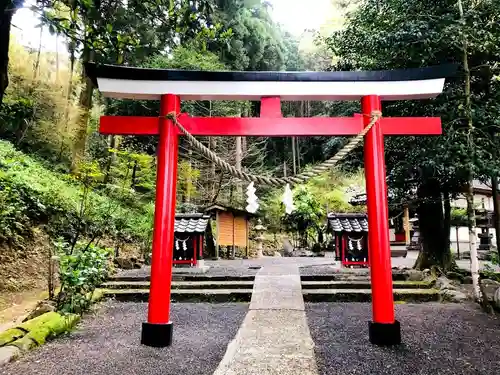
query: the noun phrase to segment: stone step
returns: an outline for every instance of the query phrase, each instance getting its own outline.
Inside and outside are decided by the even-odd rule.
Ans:
[[[370,281],[370,275],[366,273],[361,274],[351,273],[346,273],[340,272],[333,274],[327,274],[305,275],[301,275],[301,279],[304,283],[304,281],[342,281],[346,282],[353,281]],[[393,273],[392,277],[393,281],[406,281],[406,275],[397,273]]]
[[[172,289],[195,289],[199,290],[212,289],[252,289],[254,281],[248,281],[242,280],[244,281],[172,281]],[[110,289],[149,289],[150,285],[150,281],[110,281],[103,284],[101,288]]]
[[[210,290],[204,289],[193,289],[185,290],[173,289],[171,292],[171,302],[204,302],[215,303],[238,302],[249,302],[252,294],[252,289],[214,289]],[[103,293],[104,297],[111,298],[121,301],[148,302],[149,297],[149,289],[103,289]]]
[[[214,282],[225,281],[252,281],[255,279],[255,275],[218,275],[216,276],[200,274],[201,275],[181,275],[175,274],[171,277],[173,281],[210,281]],[[109,277],[108,281],[136,282],[145,281],[150,281],[150,275],[138,276],[126,276],[114,275]]]
[[[303,297],[305,302],[371,302],[371,289],[312,289],[310,290],[303,290]],[[439,291],[435,289],[395,289],[393,293],[394,299],[395,301],[416,302],[430,302],[439,300]]]
[[[371,289],[371,284],[369,280],[350,280],[348,281],[302,281],[302,289],[367,289]],[[420,281],[416,282],[412,281],[393,281],[393,289],[428,289],[433,286],[433,282],[424,281]]]

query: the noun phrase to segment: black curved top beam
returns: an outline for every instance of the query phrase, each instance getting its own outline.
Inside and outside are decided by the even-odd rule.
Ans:
[[[221,82],[234,81],[252,81],[313,82],[371,81],[400,81],[423,80],[452,77],[456,72],[457,68],[456,64],[449,64],[418,68],[375,71],[337,71],[325,72],[297,71],[292,72],[272,71],[247,72],[243,71],[198,71],[142,68],[110,65],[100,65],[93,63],[85,63],[85,69],[86,73],[97,87],[97,78],[160,81],[217,81]]]

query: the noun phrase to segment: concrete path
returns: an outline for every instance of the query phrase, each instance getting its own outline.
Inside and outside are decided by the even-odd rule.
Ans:
[[[305,308],[302,296],[300,276],[297,265],[287,264],[266,266],[259,271],[256,277],[249,311],[235,338],[229,345],[225,355],[214,375],[283,375],[314,375],[318,374],[314,351],[314,343],[311,337],[305,313]]]

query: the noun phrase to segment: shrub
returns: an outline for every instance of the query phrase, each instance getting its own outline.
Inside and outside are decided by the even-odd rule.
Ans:
[[[149,235],[143,228],[150,219],[149,207],[129,207],[122,201],[97,192],[91,179],[101,178],[95,163],[84,168],[81,174],[74,177],[49,170],[40,162],[23,154],[6,141],[0,141],[0,239],[9,240],[16,245],[23,245],[23,238],[29,237],[30,227],[34,224],[44,224],[52,238],[64,237],[68,241],[75,239],[79,233],[87,237],[96,237],[106,235],[120,241],[133,239],[146,244]]]
[[[113,250],[108,248],[104,248],[91,244],[78,243],[76,247],[71,251],[69,244],[62,242],[58,242],[57,245],[60,253],[59,260],[60,268],[59,273],[61,288],[58,298],[57,305],[57,309],[63,312],[80,314],[87,310],[91,303],[93,294],[96,288],[107,279],[112,266],[110,260],[113,254]]]

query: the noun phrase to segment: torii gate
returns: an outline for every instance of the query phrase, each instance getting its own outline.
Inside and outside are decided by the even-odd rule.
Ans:
[[[104,134],[137,135],[159,135],[153,245],[148,320],[142,327],[141,343],[148,346],[163,347],[171,345],[173,332],[170,309],[178,151],[178,137],[182,134],[173,122],[164,117],[171,112],[179,114],[179,121],[191,134],[201,136],[262,136],[267,137],[356,135],[369,123],[372,112],[381,110],[381,101],[434,98],[442,92],[446,77],[455,72],[455,67],[450,65],[404,70],[379,71],[318,72],[219,72],[148,69],[106,65],[85,64],[86,72],[104,96],[125,99],[160,100],[159,117],[103,116],[100,121],[100,132]],[[389,238],[386,175],[384,155],[384,135],[441,135],[441,118],[381,118],[366,135],[364,145],[364,158],[368,215],[373,321],[369,323],[369,338],[371,343],[378,345],[395,345],[401,342],[400,323],[395,319],[392,283],[392,274]],[[261,112],[259,118],[202,118],[181,114],[180,100],[261,100]],[[281,100],[289,101],[304,100],[361,100],[362,114],[349,117],[282,118]]]

